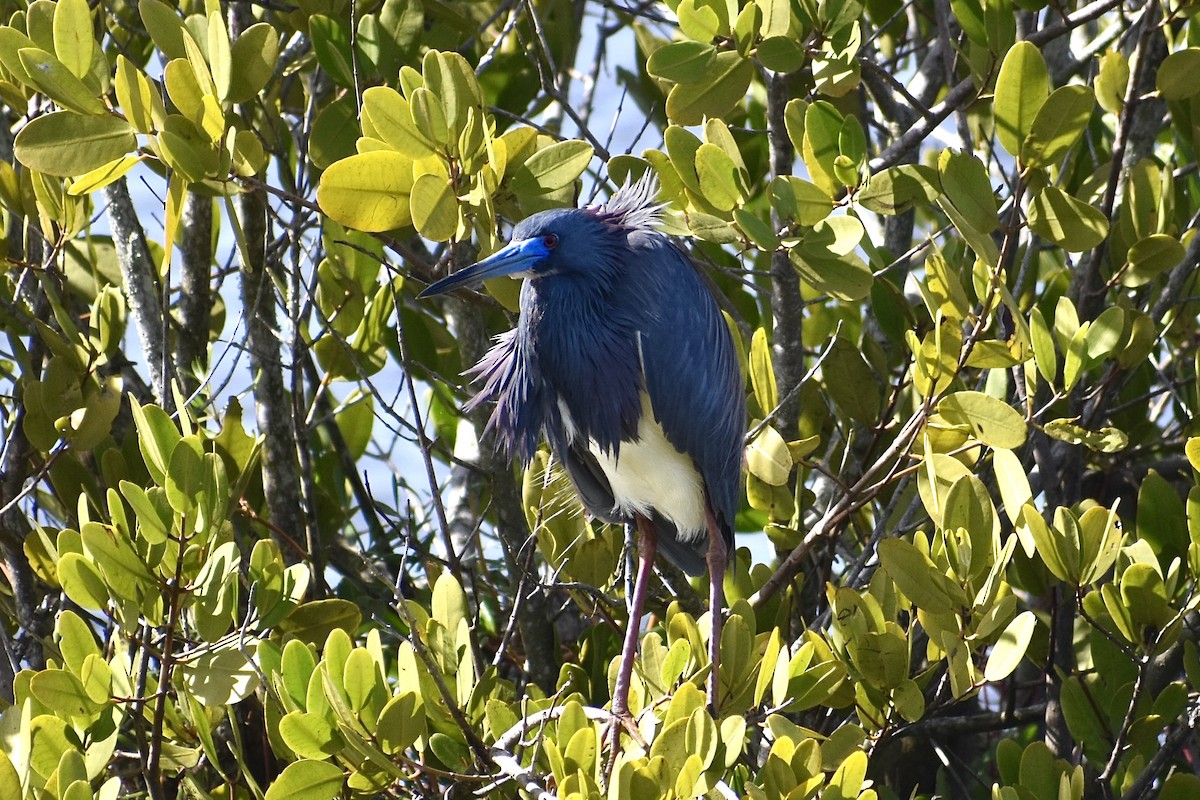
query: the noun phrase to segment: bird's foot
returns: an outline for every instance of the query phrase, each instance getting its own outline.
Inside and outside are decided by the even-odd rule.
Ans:
[[[608,741],[607,755],[604,766],[604,788],[606,792],[614,773],[618,754],[621,750],[620,740],[622,728],[636,744],[648,752],[649,744],[638,727],[636,719],[628,710],[618,710],[611,711],[604,738]]]

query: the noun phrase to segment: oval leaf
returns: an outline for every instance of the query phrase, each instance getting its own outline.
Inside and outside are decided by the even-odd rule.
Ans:
[[[34,119],[22,129],[15,139],[14,146],[16,158],[29,168],[45,174],[63,177],[82,175],[118,160],[136,148],[137,142],[134,128],[124,120],[111,115],[91,116],[60,110]]]
[[[339,223],[367,232],[382,232],[411,224],[410,192],[413,186],[412,161],[398,152],[376,151],[352,156],[334,163],[323,173],[316,197],[323,211]]]
[[[1002,401],[983,393],[971,391],[961,391],[947,396],[939,403],[938,411],[953,424],[968,424],[975,438],[985,445],[995,448],[1013,449],[1024,443],[1026,436],[1026,422],[1018,411]]]
[[[1049,77],[1045,61],[1038,47],[1030,42],[1025,41],[1015,44],[1006,54],[997,78],[993,104],[996,123],[996,132],[1001,144],[1011,155],[1018,156],[1036,115],[1046,100],[1049,90]]]

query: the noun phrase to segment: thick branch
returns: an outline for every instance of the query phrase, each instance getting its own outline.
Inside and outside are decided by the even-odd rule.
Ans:
[[[294,539],[302,539],[302,507],[297,478],[296,442],[291,404],[283,377],[280,337],[278,333],[275,289],[266,270],[266,204],[263,192],[248,191],[240,196],[239,209],[245,241],[243,253],[246,260],[241,265],[241,292],[247,327],[247,343],[252,371],[255,377],[255,405],[258,428],[265,437],[262,463],[265,498],[272,523]],[[293,562],[296,555],[289,546],[285,550]]]
[[[184,395],[189,396],[196,391],[201,381],[196,378],[206,369],[212,301],[211,270],[213,259],[212,228],[213,222],[213,202],[211,198],[190,191],[185,200],[182,223],[181,264],[182,268],[179,303],[180,325],[176,355],[176,366]]]
[[[174,401],[169,387],[171,374],[167,356],[166,333],[167,321],[158,293],[155,262],[151,256],[125,180],[121,179],[109,185],[105,190],[108,220],[125,288],[129,313],[135,323],[157,401],[169,412],[174,410]]]

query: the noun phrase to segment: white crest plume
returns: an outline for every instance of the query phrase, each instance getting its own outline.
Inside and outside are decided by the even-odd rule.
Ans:
[[[653,168],[648,168],[641,178],[631,184],[628,180],[607,201],[589,209],[609,223],[633,229],[637,228],[650,229],[656,228],[660,221],[662,209],[666,207],[666,203],[657,202],[659,187],[657,176]]]

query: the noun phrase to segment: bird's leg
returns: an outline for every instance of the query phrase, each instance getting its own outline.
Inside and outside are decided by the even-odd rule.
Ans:
[[[707,696],[710,713],[716,718],[718,710],[720,646],[722,626],[722,613],[725,603],[723,584],[728,557],[726,544],[710,507],[706,502],[705,508],[707,524],[709,529],[706,559],[710,575],[709,603],[712,623],[709,647],[711,670],[707,685]]]
[[[614,716],[630,719],[628,698],[633,668],[638,648],[641,619],[657,549],[656,531],[649,520],[640,514],[636,518],[639,542],[638,565],[632,596],[629,603],[629,619],[621,655],[620,665],[613,696],[611,709]]]
[[[632,673],[637,654],[641,619],[657,549],[656,531],[648,519],[639,514],[634,516],[638,534],[638,566],[631,596],[629,600],[629,618],[611,704],[612,720],[609,731],[609,750],[604,770],[605,786],[611,780],[619,747],[620,731],[622,726],[643,745],[646,745],[630,713],[629,704],[629,695]]]
[[[629,619],[621,655],[618,674],[612,698],[611,711],[613,717],[609,733],[609,751],[605,769],[606,783],[611,779],[619,746],[620,730],[622,726],[643,745],[646,745],[630,713],[629,704],[629,695],[632,673],[637,654],[641,619],[657,549],[656,531],[650,521],[641,515],[635,516],[639,542],[638,566],[632,594],[629,600]]]

